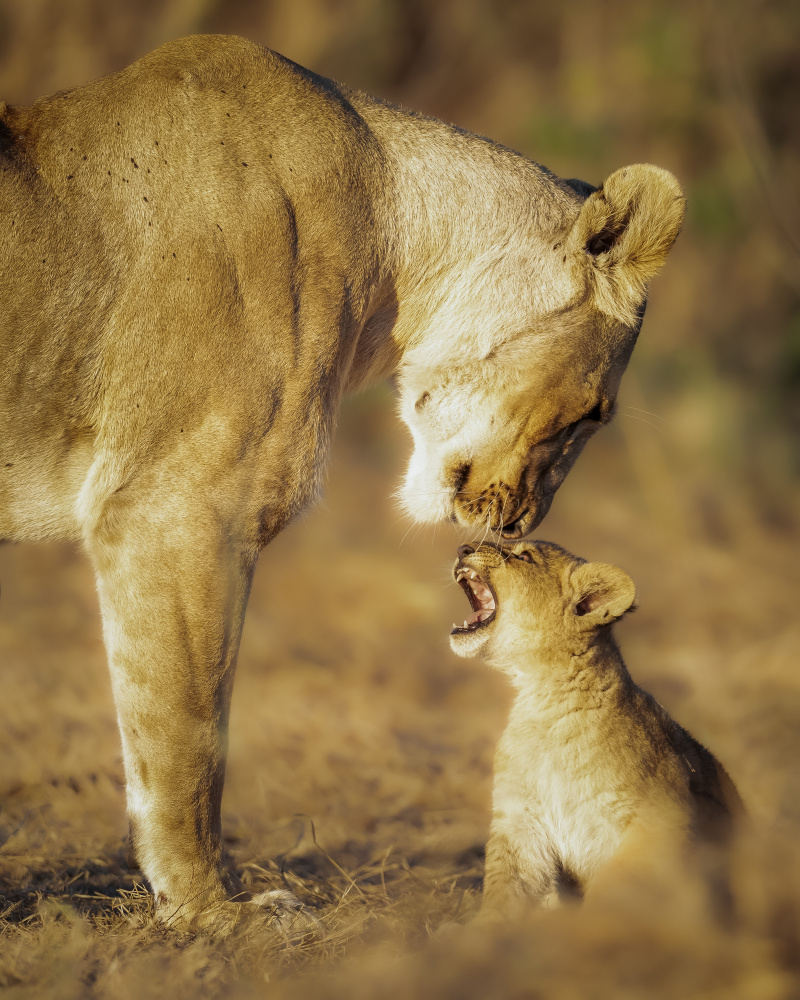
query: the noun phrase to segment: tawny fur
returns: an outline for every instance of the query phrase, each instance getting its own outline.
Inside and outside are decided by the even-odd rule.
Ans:
[[[607,179],[604,194],[580,182],[564,182],[507,148],[339,86],[245,40],[210,35],[171,42],[118,74],[22,108],[0,108],[0,539],[81,539],[94,564],[122,740],[133,842],[164,919],[184,923],[242,889],[221,857],[220,816],[230,687],[252,572],[262,546],[317,496],[342,393],[393,376],[415,446],[402,496],[407,510],[424,522],[452,516],[462,523],[523,534],[539,521],[586,439],[608,418],[641,322],[647,283],[661,265],[681,225],[684,198],[674,177],[655,166],[628,166]]]
[[[636,591],[630,577],[616,566],[582,561],[549,542],[464,546],[456,565],[456,575],[474,570],[495,595],[495,617],[472,632],[454,628],[450,643],[461,656],[481,650],[491,664],[508,675],[516,690],[508,724],[500,740],[495,759],[492,825],[486,851],[483,916],[512,916],[528,902],[550,905],[581,897],[626,875],[641,883],[667,871],[694,851],[713,882],[718,899],[724,892],[722,873],[734,817],[743,812],[736,789],[721,764],[630,678],[614,638],[611,625],[633,606]]]

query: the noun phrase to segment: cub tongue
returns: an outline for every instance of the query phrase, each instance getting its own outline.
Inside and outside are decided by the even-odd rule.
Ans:
[[[484,621],[490,617],[492,612],[490,609],[481,608],[470,616],[464,623],[469,625],[474,624]]]

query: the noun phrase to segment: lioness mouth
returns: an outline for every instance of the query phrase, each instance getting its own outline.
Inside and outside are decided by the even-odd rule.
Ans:
[[[451,634],[467,633],[475,631],[485,626],[494,619],[496,612],[496,598],[488,584],[484,582],[474,570],[465,566],[461,566],[456,569],[455,575],[456,581],[467,594],[473,613],[461,626],[453,624]]]

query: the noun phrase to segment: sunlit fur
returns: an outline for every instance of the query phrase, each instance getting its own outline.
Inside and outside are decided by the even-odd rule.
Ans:
[[[517,693],[496,753],[491,831],[486,851],[483,917],[511,916],[528,901],[548,906],[611,889],[624,877],[657,884],[659,872],[671,872],[692,852],[699,853],[719,905],[725,903],[724,854],[731,832],[731,819],[742,808],[732,782],[716,758],[669,717],[664,709],[632,681],[612,634],[612,624],[632,607],[636,592],[630,577],[616,566],[582,561],[548,542],[498,546],[486,544],[463,556],[456,565],[473,568],[497,596],[496,618],[472,634],[451,635],[454,652],[467,656],[481,649],[491,664],[508,675]]]
[[[504,186],[486,183],[486,174],[466,178],[459,189],[472,193],[465,205],[466,230],[436,248],[435,287],[425,283],[413,292],[414,337],[409,340],[398,371],[402,417],[411,430],[415,447],[400,496],[405,510],[417,520],[433,522],[449,516],[466,525],[486,525],[497,531],[521,517],[515,535],[527,533],[545,516],[555,492],[590,435],[610,417],[621,379],[638,333],[649,279],[659,270],[679,228],[684,202],[672,176],[656,167],[637,166],[620,169],[584,201],[574,201],[547,175],[527,163],[511,160]],[[588,254],[587,245],[608,226],[616,227],[607,252]],[[532,202],[507,196],[513,182],[538,193]],[[441,196],[441,216],[450,211],[452,194],[442,181],[433,191]],[[469,227],[474,201],[489,210],[489,218]],[[469,246],[483,250],[478,260],[470,260]],[[596,420],[580,419],[597,409]]]
[[[242,889],[223,859],[220,819],[230,693],[252,573],[261,548],[319,495],[341,395],[392,376],[416,444],[404,495],[410,512],[421,521],[451,516],[471,525],[525,531],[544,516],[554,492],[589,434],[607,420],[638,329],[647,280],[658,270],[681,224],[684,196],[672,175],[654,166],[629,167],[610,175],[603,193],[581,183],[561,181],[536,164],[487,140],[348,90],[243,39],[205,36],[171,42],[118,74],[25,107],[0,107],[0,539],[80,539],[94,564],[128,783],[132,841],[163,920],[189,924],[211,907],[217,916]]]

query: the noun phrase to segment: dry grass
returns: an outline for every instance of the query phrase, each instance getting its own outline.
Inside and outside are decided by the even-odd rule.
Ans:
[[[619,563],[638,583],[640,609],[618,635],[633,675],[722,759],[738,784],[752,816],[735,857],[735,917],[721,927],[678,871],[657,899],[634,888],[597,910],[532,913],[523,926],[477,936],[467,924],[478,903],[491,788],[491,757],[510,700],[502,678],[449,654],[447,629],[464,611],[463,596],[448,575],[458,537],[449,526],[424,532],[400,521],[389,500],[408,448],[383,390],[350,401],[345,410],[326,503],[275,541],[261,559],[245,629],[234,701],[223,830],[233,863],[254,889],[289,887],[317,914],[323,933],[297,944],[253,926],[222,942],[167,933],[152,921],[150,900],[124,858],[124,780],[91,572],[84,558],[70,546],[0,547],[0,989],[11,998],[360,997],[770,1000],[800,996],[800,675],[797,670],[798,489],[789,472],[800,363],[796,177],[800,146],[796,125],[797,5],[788,0],[695,4],[668,1],[552,4],[295,0],[170,0],[143,11],[139,0],[103,6],[88,0],[0,0],[0,98],[21,102],[115,69],[170,37],[199,30],[239,31],[321,71],[507,141],[566,175],[598,179],[624,162],[654,161],[674,169],[688,187],[688,224],[654,293],[615,424],[590,443],[539,533],[584,556]]]

